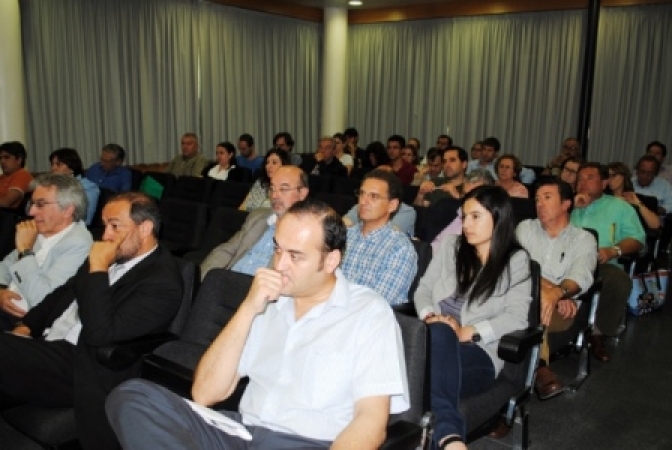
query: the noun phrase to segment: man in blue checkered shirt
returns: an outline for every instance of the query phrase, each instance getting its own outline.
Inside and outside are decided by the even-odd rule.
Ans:
[[[408,302],[408,292],[417,270],[417,255],[409,238],[390,224],[390,219],[398,209],[401,202],[402,184],[393,172],[381,170],[374,170],[366,175],[358,192],[358,202],[360,222],[348,229],[347,244],[342,270],[349,281],[369,287],[383,296],[391,306]]]

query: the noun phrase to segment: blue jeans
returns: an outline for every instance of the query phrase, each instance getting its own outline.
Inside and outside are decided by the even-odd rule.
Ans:
[[[487,353],[477,345],[473,343],[460,343],[456,334],[451,327],[443,323],[433,323],[429,325],[430,337],[430,405],[435,417],[434,442],[438,443],[443,437],[450,435],[458,435],[466,440],[466,430],[464,419],[459,410],[459,400],[484,392],[492,385],[495,379],[495,375],[493,363]]]

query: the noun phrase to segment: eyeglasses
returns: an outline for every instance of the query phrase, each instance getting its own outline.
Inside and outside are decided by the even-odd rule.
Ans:
[[[383,199],[389,199],[389,197],[386,197],[380,194],[371,192],[367,192],[360,190],[355,190],[354,192],[356,197],[361,199],[362,198],[369,198],[372,202],[377,202]]]
[[[30,208],[34,206],[38,209],[43,209],[46,205],[53,204],[57,204],[58,202],[53,201],[53,202],[42,200],[38,200],[34,201],[30,200],[30,202],[29,200],[26,207],[28,211]]]
[[[268,186],[266,189],[268,194],[279,193],[284,195],[285,194],[291,191],[296,190],[298,191],[304,188],[304,186],[291,187],[285,186],[278,187],[272,186]]]
[[[578,172],[578,170],[576,170],[565,167],[564,169],[563,167],[563,171],[567,172],[571,174],[577,174]]]

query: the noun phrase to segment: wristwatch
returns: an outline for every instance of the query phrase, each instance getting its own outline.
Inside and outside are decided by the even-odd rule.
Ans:
[[[27,256],[33,256],[35,255],[33,251],[30,249],[26,249],[19,253],[18,258],[19,260]]]
[[[480,342],[481,340],[481,336],[478,332],[474,332],[472,335],[471,341],[474,343]]]
[[[567,288],[561,284],[559,286],[561,290],[562,294],[562,299],[568,299],[569,297],[569,292]]]
[[[617,258],[620,258],[622,256],[622,252],[621,248],[617,245],[611,247],[616,250],[617,254]]]

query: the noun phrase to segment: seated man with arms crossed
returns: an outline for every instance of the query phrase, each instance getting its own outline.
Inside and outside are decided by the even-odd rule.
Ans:
[[[100,363],[97,356],[99,347],[167,330],[181,303],[183,286],[180,268],[168,251],[158,244],[160,218],[158,208],[153,200],[143,194],[128,192],[113,198],[104,206],[103,215],[105,230],[102,242],[94,242],[88,260],[74,276],[27,313],[11,334],[0,334],[0,409],[19,402],[47,406],[74,407],[80,441],[84,449],[118,449],[118,444],[105,416],[104,402],[107,395],[117,384],[140,374],[140,361],[124,369],[112,370]]]
[[[308,176],[299,168],[295,166],[282,166],[273,174],[268,191],[271,198],[271,208],[259,208],[250,212],[241,229],[228,241],[216,247],[211,252],[201,264],[201,277],[205,278],[207,272],[214,268],[224,268],[251,275],[255,274],[258,267],[268,267],[273,255],[273,239],[276,221],[296,202],[305,199],[309,192],[308,185]]]
[[[108,417],[124,449],[249,448],[274,450],[315,448],[374,449],[383,443],[389,414],[405,410],[408,406],[407,386],[400,332],[392,311],[382,297],[368,288],[350,283],[338,269],[345,246],[346,231],[340,217],[324,203],[310,199],[296,204],[278,221],[275,237],[274,269],[260,268],[245,299],[234,316],[203,356],[196,369],[192,395],[197,404],[210,405],[229,397],[241,377],[249,376],[250,380],[240,405],[240,414],[228,412],[223,413],[245,424],[252,436],[251,443],[227,434],[205,422],[183,399],[164,388],[144,380],[130,380],[113,391],[107,401]]]
[[[87,200],[83,189],[78,180],[70,176],[51,174],[38,176],[29,209],[32,219],[17,223],[15,239],[16,248],[0,262],[0,330],[10,330],[28,310],[42,301],[45,296],[73,276],[86,258],[93,243],[92,237],[83,221],[87,210]]]

